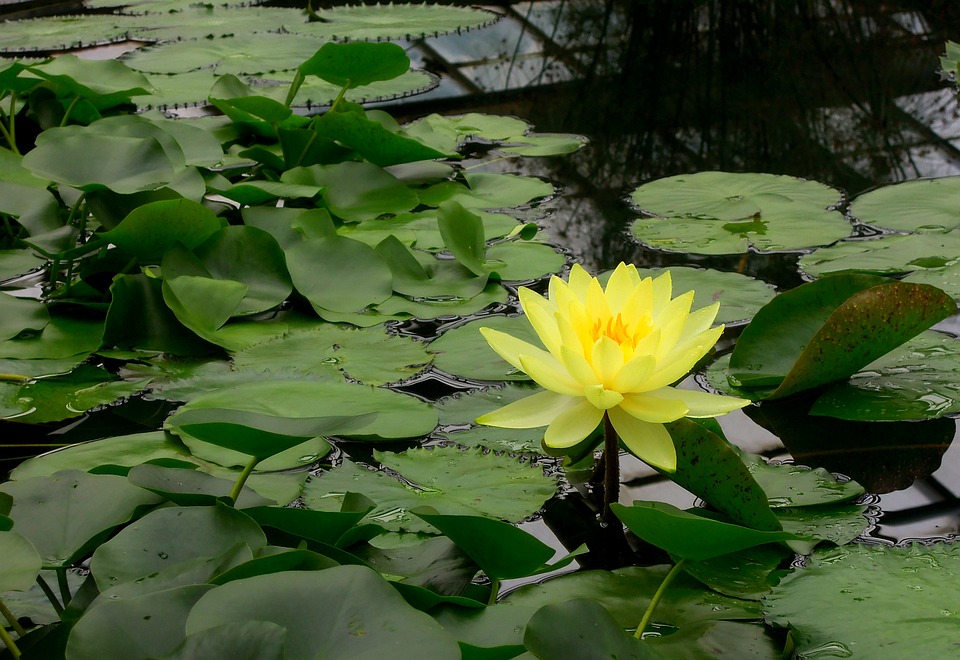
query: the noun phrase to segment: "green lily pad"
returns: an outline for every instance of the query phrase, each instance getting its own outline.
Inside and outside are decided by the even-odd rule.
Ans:
[[[0,531],[0,550],[4,558],[4,567],[0,575],[0,592],[9,591],[26,591],[34,585],[42,567],[42,560],[34,546],[24,537],[16,532],[6,531]]]
[[[143,75],[128,68],[120,62],[110,59],[101,60],[83,59],[68,53],[40,64],[29,66],[29,71],[70,94],[89,101],[98,109],[111,107],[130,102],[132,97],[148,94],[150,89],[150,83]]]
[[[288,183],[319,186],[325,190],[323,200],[334,215],[350,223],[375,218],[383,214],[396,214],[411,210],[418,204],[416,194],[381,167],[368,162],[347,161],[342,163],[293,168],[283,173],[281,180]]]
[[[116,245],[125,252],[134,255],[143,263],[158,262],[168,249],[178,242],[189,249],[195,248],[221,230],[221,222],[212,211],[198,203],[187,199],[150,202],[131,212],[116,228],[103,234],[104,239]]]
[[[103,321],[99,319],[88,319],[77,316],[66,316],[54,312],[40,334],[0,342],[0,358],[19,360],[59,361],[68,358],[88,355],[100,346],[100,339],[103,333]]]
[[[30,541],[42,558],[45,567],[67,567],[82,557],[112,532],[116,526],[129,520],[140,506],[158,503],[159,498],[154,494],[130,484],[125,478],[109,475],[93,475],[74,470],[65,470],[48,477],[37,477],[0,484],[0,489],[14,498],[14,505],[9,516],[15,521],[16,531]]]
[[[739,273],[679,266],[672,266],[665,269],[638,269],[642,277],[655,276],[669,269],[673,284],[673,290],[676,294],[692,290],[695,294],[691,309],[695,310],[717,301],[721,303],[715,322],[728,324],[746,321],[753,317],[757,311],[774,298],[775,294],[773,287],[764,282]]]
[[[228,657],[234,660],[283,660],[286,629],[278,624],[265,621],[246,621],[242,622],[230,622],[214,627],[205,629],[189,636],[171,653],[165,656],[165,660],[189,660],[196,658]]]
[[[511,453],[544,454],[542,444],[545,428],[517,429],[509,429],[479,426],[470,429],[449,431],[437,433],[436,437],[455,444],[459,447],[474,448],[484,448],[495,451],[503,451]]]
[[[865,493],[863,487],[855,481],[841,481],[822,468],[810,469],[784,463],[771,465],[760,456],[741,452],[741,457],[751,474],[767,494],[770,506],[774,508],[817,506],[846,503],[856,499]]]
[[[345,376],[370,385],[379,385],[404,380],[421,372],[430,364],[432,357],[424,343],[405,337],[389,335],[380,328],[368,329],[352,329],[337,325],[324,323],[310,329],[294,330],[283,336],[257,344],[234,355],[234,367],[242,372],[274,373],[286,370],[299,374],[306,374],[326,380],[340,380]]]
[[[394,43],[388,42],[370,43],[366,42],[344,43],[327,42],[315,54],[299,66],[301,74],[317,76],[337,86],[351,88],[382,80],[390,80],[403,74],[410,67],[410,61],[402,47]]]
[[[582,598],[544,606],[527,623],[523,639],[525,647],[538,658],[554,658],[567,657],[588,658],[597,656],[599,650],[621,660],[656,660],[662,656],[625,632],[602,605],[592,600]]]
[[[647,216],[635,221],[631,228],[632,234],[645,244],[662,250],[703,254],[740,254],[751,248],[761,252],[794,250],[827,244],[849,236],[851,227],[841,213],[830,208],[843,200],[840,192],[818,182],[771,174],[715,172],[701,172],[696,174],[667,177],[640,186],[631,194],[632,203]]]
[[[434,367],[451,374],[477,380],[500,381],[530,380],[526,374],[517,370],[499,356],[489,346],[479,331],[479,327],[490,327],[504,332],[537,346],[541,346],[539,339],[528,320],[522,316],[515,317],[491,316],[475,320],[447,331],[431,343],[430,348],[436,355],[434,362]]]
[[[912,339],[898,348],[869,364],[845,381],[832,386],[819,397],[811,409],[811,414],[835,417],[848,420],[881,421],[915,420],[935,418],[960,412],[960,343],[956,338],[929,331]]]
[[[218,504],[213,506],[169,507],[157,509],[125,528],[97,549],[91,560],[90,568],[101,590],[143,577],[193,559],[217,556],[241,544],[246,544],[253,552],[266,545],[266,539],[257,524],[246,515],[228,506]]]
[[[322,20],[286,26],[289,31],[321,38],[353,41],[424,38],[452,32],[459,32],[483,27],[499,20],[499,15],[491,11],[475,7],[421,3],[391,3],[379,4],[372,10],[361,5],[346,5],[327,8],[317,12]]]
[[[439,399],[435,404],[439,414],[439,422],[441,426],[469,424],[473,426],[475,418],[537,392],[541,388],[531,382],[527,383],[508,383],[500,387],[492,386],[467,392],[458,393]]]
[[[42,331],[49,321],[49,314],[45,305],[38,301],[11,296],[0,292],[0,342],[20,335],[22,332],[35,333]]]
[[[729,380],[739,387],[776,387],[770,398],[783,397],[849,377],[863,367],[939,321],[956,312],[956,303],[940,290],[930,286],[902,283],[870,275],[840,274],[805,284],[779,296],[757,313],[753,321],[743,332],[731,357]]]
[[[229,495],[234,482],[207,474],[195,469],[175,468],[141,464],[130,470],[127,477],[133,484],[162,496],[180,506],[214,505],[217,499]],[[237,508],[242,509],[276,503],[261,496],[251,489],[244,486],[235,504]]]
[[[87,46],[107,43],[124,39],[128,30],[136,24],[131,17],[105,14],[98,15],[49,17],[0,22],[0,53],[8,56],[21,57],[27,52],[67,50],[82,44]]]
[[[542,198],[551,196],[555,193],[553,185],[535,177],[490,173],[467,173],[462,174],[467,186],[457,182],[449,181],[433,185],[419,192],[420,202],[428,206],[437,207],[444,202],[456,202],[468,209],[501,209],[522,206]]]
[[[864,514],[866,507],[858,505],[836,505],[830,506],[795,508],[778,508],[776,512],[785,530],[810,541],[792,541],[789,546],[801,554],[809,554],[819,542],[826,541],[836,545],[844,545],[860,537],[868,529],[869,524]]]
[[[751,600],[759,600],[771,590],[771,575],[787,558],[793,556],[793,551],[781,545],[766,544],[699,562],[687,561],[684,565],[684,570],[715,591],[729,596]]]
[[[960,227],[960,216],[957,212],[956,199],[960,192],[960,177],[912,180],[884,186],[860,195],[850,205],[850,213],[861,222],[885,229],[915,233],[945,232]]]
[[[902,235],[885,235],[866,240],[846,241],[817,250],[800,258],[799,265],[802,272],[817,277],[830,273],[845,271],[857,271],[879,274],[911,273],[917,271],[933,276],[957,264],[960,251],[960,233],[934,233]]]
[[[232,622],[267,621],[286,627],[285,657],[347,659],[388,655],[392,658],[418,660],[426,656],[441,659],[461,657],[456,640],[429,616],[410,607],[396,591],[375,571],[361,566],[338,566],[318,571],[290,571],[236,580],[211,590],[192,610],[186,624],[186,635]],[[316,602],[325,602],[326,616],[317,618],[315,607]]]
[[[560,253],[552,246],[541,243],[525,241],[511,241],[496,244],[489,247],[486,251],[486,258],[492,262],[503,262],[505,266],[493,268],[502,281],[521,281],[534,280],[559,272],[566,263],[566,257]]]
[[[429,506],[445,514],[483,515],[517,522],[533,514],[555,491],[557,485],[538,468],[526,465],[508,456],[499,456],[476,450],[462,451],[454,447],[429,449],[415,449],[399,454],[375,452],[376,460],[403,477],[403,482],[383,471],[371,471],[345,460],[339,468],[326,471],[309,482],[304,489],[304,500],[307,507],[323,511],[339,511],[345,492],[361,493],[377,503],[377,507],[365,519],[395,531],[429,532],[433,529],[421,520],[408,514],[407,510],[420,506]]]
[[[805,567],[795,569],[785,576],[763,602],[765,620],[772,625],[791,628],[798,655],[824,653],[847,658],[948,657],[953,653],[953,633],[957,611],[951,588],[960,572],[960,544],[941,544],[905,547],[853,545],[819,551],[812,556]],[[870,615],[864,616],[864,607],[869,607]]]

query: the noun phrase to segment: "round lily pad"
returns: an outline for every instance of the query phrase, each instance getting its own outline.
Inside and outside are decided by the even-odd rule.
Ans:
[[[818,182],[778,175],[752,173],[702,172],[664,178],[642,185],[633,191],[631,199],[636,208],[646,215],[634,222],[630,231],[642,242],[652,247],[675,252],[690,252],[700,254],[737,254],[752,249],[762,252],[796,250],[830,243],[848,236],[851,228],[841,213],[831,208],[842,201],[842,192]]]
[[[324,375],[339,379],[344,375],[370,385],[380,385],[410,378],[427,367],[432,358],[424,343],[409,338],[388,335],[383,328],[353,329],[333,324],[322,324],[312,329],[296,330],[275,339],[260,343],[234,355],[234,366],[241,371],[275,372],[288,370],[299,374]]]
[[[946,232],[960,227],[960,212],[956,201],[960,193],[960,176],[931,179],[920,179],[884,186],[858,196],[850,205],[850,214],[862,222],[882,228],[908,232]]]
[[[439,447],[432,449],[413,449],[402,454],[375,452],[376,459],[403,479],[384,471],[373,471],[348,461],[311,479],[304,488],[304,502],[308,508],[325,511],[339,511],[345,492],[362,493],[378,504],[364,519],[394,531],[432,532],[433,528],[417,517],[409,514],[407,510],[420,506],[429,506],[444,514],[480,515],[517,522],[533,514],[554,494],[556,487],[554,480],[544,476],[542,470],[506,455],[498,455],[477,450],[461,450],[455,447]]]
[[[541,346],[540,340],[527,319],[523,316],[512,317],[498,316],[489,316],[470,322],[448,331],[431,343],[430,348],[435,353],[434,366],[450,374],[477,380],[498,381],[511,380],[530,380],[526,374],[517,370],[498,355],[489,346],[479,331],[479,327],[488,327],[505,332],[537,346]]]
[[[414,39],[454,32],[460,32],[485,26],[499,20],[499,15],[488,10],[472,7],[422,3],[390,3],[371,6],[356,4],[328,8],[318,11],[321,20],[285,26],[289,32],[338,41],[375,41],[391,39]]]

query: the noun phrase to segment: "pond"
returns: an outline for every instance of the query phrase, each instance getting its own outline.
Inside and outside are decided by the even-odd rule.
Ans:
[[[165,0],[160,13],[103,13],[105,0],[84,17],[0,25],[5,54],[98,41],[93,58],[121,57],[133,69],[95,69],[71,59],[9,65],[0,75],[20,130],[1,164],[5,222],[0,262],[7,352],[0,356],[0,550],[23,563],[0,573],[1,602],[13,609],[0,649],[22,640],[25,657],[106,657],[121,650],[116,632],[135,636],[141,657],[227,657],[243,645],[284,657],[369,657],[398,642],[410,657],[567,657],[598,647],[630,657],[778,657],[795,644],[799,657],[874,657],[871,640],[940,645],[949,637],[936,623],[894,627],[881,616],[855,631],[856,603],[873,598],[895,611],[901,588],[933,594],[910,605],[957,616],[936,591],[955,573],[960,483],[955,416],[960,410],[956,307],[960,284],[954,240],[960,141],[956,80],[941,80],[937,69],[960,18],[952,4],[866,8],[854,3],[537,1],[499,3],[484,10],[448,7],[358,9],[323,2],[310,23],[291,6],[215,7]],[[642,443],[613,411],[592,433],[538,428],[477,426],[473,419],[538,390],[525,373],[567,377],[509,356],[518,340],[480,339],[478,325],[548,345],[544,322],[518,318],[520,286],[545,295],[550,272],[575,282],[580,264],[614,291],[629,288],[619,262],[640,267],[630,287],[670,266],[674,296],[695,288],[694,310],[718,299],[726,333],[685,358],[697,371],[678,386],[686,411],[665,416],[676,457],[649,450],[662,421],[646,422]],[[600,483],[610,472],[614,426],[621,439],[619,503],[610,507]],[[866,569],[892,575],[892,601],[856,589]],[[314,631],[317,598],[331,616],[355,617],[358,629]],[[324,40],[382,39],[401,43],[316,51]],[[635,349],[618,315],[602,336]],[[837,623],[806,616],[832,597]],[[557,573],[594,568],[538,587],[552,560]],[[703,317],[670,308],[674,325]],[[209,93],[224,119],[196,104]],[[703,424],[677,419],[703,405]],[[138,96],[143,115],[118,117]],[[76,447],[20,463],[58,444]],[[45,582],[30,567],[39,551]]]

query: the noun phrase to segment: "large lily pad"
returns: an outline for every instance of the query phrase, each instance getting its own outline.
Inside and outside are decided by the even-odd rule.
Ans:
[[[287,629],[284,658],[320,658],[349,660],[356,658],[388,656],[397,659],[421,660],[424,656],[441,659],[461,657],[456,640],[430,617],[410,607],[390,585],[373,570],[360,566],[339,566],[317,571],[290,571],[236,580],[216,588],[204,596],[192,610],[186,624],[187,635],[232,622],[249,621],[270,621]],[[324,603],[324,616],[317,616],[317,603]]]
[[[918,545],[909,547],[860,546],[855,545],[820,551],[811,556],[808,565],[787,574],[766,598],[763,605],[766,621],[777,626],[791,628],[798,655],[817,654],[850,658],[948,657],[953,653],[956,610],[952,587],[960,573],[960,544]]]
[[[499,20],[499,15],[480,8],[440,4],[390,3],[368,7],[358,4],[333,7],[319,11],[320,21],[287,26],[287,31],[329,39],[357,41],[363,40],[408,39],[424,38],[452,32],[460,32],[485,26]]]
[[[677,294],[691,290],[695,292],[694,299],[691,309],[698,309],[720,300],[721,305],[715,323],[736,323],[748,320],[753,317],[760,308],[774,298],[775,294],[773,287],[764,282],[739,273],[679,266],[673,266],[666,269],[639,269],[642,276],[656,277],[665,270],[669,270],[673,284],[673,291]]]
[[[489,327],[502,331],[539,346],[540,341],[528,320],[524,316],[515,317],[491,316],[472,321],[456,328],[449,330],[430,344],[430,348],[436,355],[434,362],[435,367],[451,374],[478,380],[502,381],[507,380],[529,380],[528,376],[512,367],[491,349],[479,331],[479,327]]]
[[[647,216],[635,221],[631,229],[633,235],[646,244],[663,250],[704,254],[726,254],[745,253],[750,247],[761,252],[794,250],[827,244],[850,235],[850,226],[841,213],[830,208],[842,201],[841,192],[818,182],[771,174],[712,172],[667,177],[639,186],[631,195],[632,203]]]
[[[957,199],[960,194],[960,176],[931,179],[920,179],[884,186],[858,196],[850,205],[850,214],[862,222],[885,229],[917,233],[944,232],[960,227],[960,216],[957,212]]]
[[[555,491],[556,485],[552,479],[544,476],[539,468],[527,465],[511,457],[486,454],[478,450],[462,451],[454,447],[411,450],[403,454],[378,452],[374,455],[382,464],[402,476],[402,481],[384,471],[371,471],[346,460],[339,468],[327,471],[308,482],[304,490],[305,504],[310,508],[325,511],[339,511],[345,492],[360,492],[376,502],[378,506],[365,518],[390,530],[431,531],[431,527],[406,511],[417,506],[429,506],[444,514],[483,515],[517,522],[533,514]]]
[[[960,253],[960,233],[932,233],[901,235],[887,235],[865,240],[845,241],[816,251],[801,258],[799,264],[802,271],[814,277],[840,271],[860,271],[879,274],[894,274],[928,270],[934,274],[955,264]]]
[[[22,56],[26,52],[35,52],[64,50],[82,45],[87,46],[107,43],[125,38],[128,30],[137,23],[130,17],[106,14],[97,15],[49,17],[0,22],[0,53],[9,56]]]
[[[295,330],[283,336],[256,345],[234,354],[234,366],[241,371],[272,373],[288,370],[298,374],[306,374],[323,379],[340,380],[345,376],[370,385],[381,385],[410,378],[427,367],[433,359],[424,343],[405,337],[388,335],[382,328],[362,329],[350,329],[338,325],[324,323],[310,329]]]

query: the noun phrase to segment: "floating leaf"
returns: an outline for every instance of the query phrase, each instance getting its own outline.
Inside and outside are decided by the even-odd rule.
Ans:
[[[382,328],[364,329],[352,329],[333,324],[322,323],[313,328],[292,331],[284,336],[257,344],[234,355],[234,367],[242,372],[276,373],[281,370],[288,370],[294,373],[313,376],[323,379],[339,380],[346,376],[369,385],[381,385],[410,378],[427,367],[433,359],[424,343],[405,337],[387,334]]]
[[[285,26],[291,32],[329,39],[358,41],[363,40],[375,41],[379,40],[424,38],[445,33],[466,31],[494,23],[499,19],[499,15],[491,11],[475,7],[421,3],[390,3],[373,5],[373,9],[359,5],[346,5],[327,8],[320,12],[321,21]]]
[[[737,552],[698,562],[688,561],[684,564],[684,570],[715,591],[734,597],[752,600],[759,600],[770,591],[772,574],[783,562],[786,558],[793,555],[793,551],[781,545],[768,544],[750,548]]]
[[[184,639],[183,627],[191,608],[207,592],[212,589],[212,585],[192,584],[120,600],[108,600],[98,604],[85,613],[71,630],[67,645],[68,656],[80,660],[93,660],[109,657],[162,657],[173,651]]]
[[[103,234],[103,238],[128,253],[135,256],[143,263],[158,263],[165,252],[177,242],[189,249],[195,248],[221,229],[221,222],[211,210],[196,202],[184,199],[151,202],[139,207],[128,215],[117,227]]]
[[[81,365],[68,374],[41,379],[29,383],[20,388],[17,394],[17,402],[23,411],[16,415],[19,422],[40,423],[63,420],[77,417],[97,406],[109,404],[142,391],[147,385],[147,379],[121,380],[101,369],[87,365]]]
[[[960,571],[960,544],[916,545],[908,547],[854,545],[818,551],[808,561],[807,566],[795,569],[783,578],[763,603],[765,620],[776,627],[790,627],[798,655],[828,652],[835,656],[859,658],[877,657],[880,649],[882,657],[949,657],[952,652],[955,611],[952,587]],[[870,615],[864,616],[864,607],[869,607]]]
[[[538,199],[554,195],[553,185],[537,178],[505,174],[467,172],[462,175],[468,187],[457,182],[449,181],[434,185],[419,191],[420,201],[425,205],[437,207],[444,202],[456,202],[468,209],[501,209],[526,205]]]
[[[391,530],[430,531],[430,527],[407,513],[408,509],[420,506],[429,506],[445,514],[483,515],[513,521],[519,521],[535,512],[555,491],[555,482],[543,475],[539,468],[527,465],[507,456],[498,456],[477,451],[462,451],[454,447],[432,449],[416,449],[400,454],[375,452],[377,460],[403,477],[403,482],[383,471],[370,471],[346,460],[339,468],[326,471],[309,482],[304,490],[304,501],[309,508],[326,511],[338,511],[345,492],[359,492],[377,503],[377,507],[366,518]]]
[[[338,236],[306,240],[285,250],[287,265],[295,288],[317,308],[340,312],[356,312],[372,304],[383,303],[392,293],[392,275],[388,266],[373,249],[358,241]]]
[[[721,303],[715,322],[728,324],[740,322],[751,319],[758,310],[774,298],[775,292],[771,286],[759,280],[734,272],[724,272],[708,268],[704,269],[679,266],[672,266],[667,269],[638,269],[643,277],[654,277],[668,269],[672,279],[674,292],[695,291],[694,301],[691,308],[695,310],[717,301]]]
[[[99,109],[108,108],[125,103],[129,103],[132,97],[148,94],[151,88],[149,81],[140,73],[132,70],[119,61],[110,59],[100,60],[83,59],[68,53],[28,68],[30,72],[66,91],[64,96],[74,96],[88,100]]]
[[[7,531],[0,531],[0,553],[4,558],[4,564],[3,569],[0,573],[0,592],[9,591],[26,591],[34,585],[42,567],[42,561],[36,549],[26,538],[15,532]]]
[[[339,566],[319,571],[298,571],[277,573],[237,580],[215,588],[195,605],[186,624],[187,636],[231,622],[254,621],[269,621],[287,628],[285,657],[344,659],[389,655],[393,658],[419,660],[426,654],[432,658],[460,658],[457,642],[429,616],[411,608],[395,590],[375,571],[361,566]],[[325,616],[317,618],[315,604],[325,602]]]
[[[810,469],[788,464],[769,464],[760,456],[742,453],[742,458],[754,478],[761,486],[767,494],[770,506],[775,508],[813,506],[844,503],[860,497],[864,492],[863,486],[854,481],[841,481],[822,468]]]
[[[492,350],[479,332],[479,327],[490,327],[504,332],[537,346],[541,345],[538,337],[525,317],[490,316],[475,320],[447,331],[430,344],[430,348],[436,355],[434,362],[435,367],[453,375],[479,380],[499,381],[508,380],[530,380],[526,374],[515,369]]]
[[[492,245],[486,252],[487,259],[493,264],[500,262],[505,265],[491,268],[502,281],[518,281],[535,280],[551,274],[559,273],[566,263],[566,257],[560,253],[552,246],[538,242],[526,241],[511,241]]]
[[[757,313],[753,321],[743,332],[731,357],[729,378],[733,384],[743,387],[777,387],[770,397],[783,397],[848,377],[872,361],[956,311],[956,304],[940,290],[933,287],[895,282],[874,276],[849,274],[836,276],[808,283],[779,296]]]
[[[254,551],[266,545],[266,540],[260,528],[247,516],[228,506],[218,504],[214,506],[170,507],[157,509],[125,528],[95,551],[89,567],[101,590],[143,577],[193,559],[217,556],[243,543]]]
[[[124,39],[127,32],[135,23],[130,17],[104,14],[99,15],[50,17],[26,19],[13,21],[7,20],[0,22],[0,50],[4,55],[23,56],[25,51],[34,52],[64,50],[81,45],[87,46],[107,43]]]
[[[278,624],[265,621],[246,621],[242,622],[230,622],[214,627],[205,629],[187,637],[173,652],[163,657],[167,660],[190,660],[197,658],[229,657],[235,660],[283,660],[286,629]]]
[[[218,478],[200,471],[193,469],[163,467],[156,465],[141,464],[134,467],[128,474],[128,479],[135,485],[155,493],[180,506],[213,506],[217,499],[228,496],[234,483],[226,479]],[[235,504],[236,507],[242,509],[276,503],[271,500],[262,497],[248,487],[244,486]]]
[[[588,658],[599,657],[600,653],[623,660],[654,660],[662,656],[625,632],[602,605],[592,600],[582,598],[544,606],[527,623],[523,639],[525,647],[535,656],[542,659],[566,657]]]
[[[20,335],[24,331],[35,333],[41,332],[48,322],[50,317],[45,305],[35,300],[14,297],[0,292],[0,342]]]
[[[843,200],[840,192],[821,183],[771,174],[714,172],[701,172],[696,174],[667,177],[640,186],[631,194],[632,204],[649,216],[635,221],[630,231],[642,242],[659,249],[704,254],[728,254],[745,253],[750,246],[759,251],[793,250],[831,243],[850,235],[850,226],[839,212],[829,209]]]
[[[155,495],[132,485],[124,478],[110,475],[93,475],[73,470],[65,470],[48,477],[37,477],[0,484],[1,490],[14,498],[14,505],[9,516],[14,520],[17,532],[29,540],[40,554],[45,567],[67,567],[82,557],[113,531],[114,527],[129,520],[138,507],[159,502]]]
[[[960,191],[960,177],[945,177],[933,179],[920,179],[883,186],[860,195],[850,204],[850,213],[860,221],[881,228],[899,231],[923,233],[934,232],[945,232],[960,227],[960,220],[956,212],[956,199]]]
[[[878,274],[894,274],[918,271],[922,273],[928,272],[934,277],[957,263],[957,256],[960,252],[960,233],[935,233],[899,235],[886,235],[864,240],[844,241],[803,256],[799,262],[801,271],[815,277],[840,271],[859,271]]]
[[[417,205],[417,198],[414,192],[390,174],[372,163],[350,161],[331,165],[314,165],[306,168],[300,167],[285,171],[281,178],[283,182],[321,186],[325,190],[324,201],[333,214],[347,221],[353,222],[375,218],[383,214],[395,214],[410,210]]]

